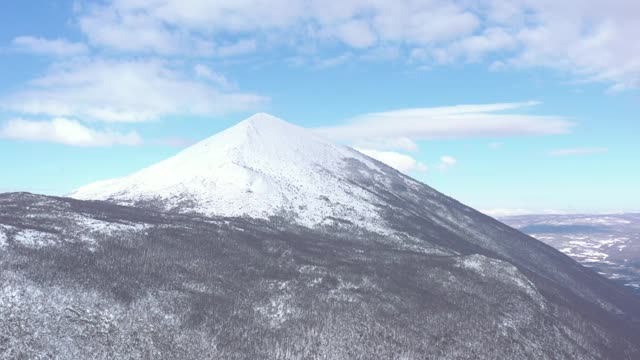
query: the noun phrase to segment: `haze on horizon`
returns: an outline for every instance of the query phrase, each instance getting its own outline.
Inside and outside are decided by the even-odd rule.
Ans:
[[[321,1],[225,2],[157,0],[89,2],[91,1],[5,1],[0,6],[0,44],[3,75],[0,79],[0,160],[3,165],[0,192],[17,191],[62,195],[91,182],[122,176],[157,162],[256,113],[267,112],[352,147],[491,215],[503,215],[536,212],[639,212],[638,122],[640,74],[640,45],[633,40],[640,31],[640,3],[618,0],[601,3],[582,1],[479,1],[344,1],[337,5]]]

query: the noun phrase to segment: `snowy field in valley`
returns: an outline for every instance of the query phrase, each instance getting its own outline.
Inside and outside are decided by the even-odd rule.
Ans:
[[[554,247],[586,266],[611,279],[624,284],[640,294],[640,214],[613,214],[609,215],[526,215],[501,218],[500,220]]]

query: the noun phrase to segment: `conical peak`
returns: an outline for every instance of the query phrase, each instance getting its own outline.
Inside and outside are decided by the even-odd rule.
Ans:
[[[374,169],[379,168],[363,155],[349,148],[335,144],[309,130],[264,113],[259,113],[248,118],[231,127],[187,148],[170,158],[123,178],[107,182],[88,185],[78,190],[72,197],[84,199],[109,199],[127,203],[149,199],[166,201],[167,208],[177,208],[209,215],[232,216],[246,215],[263,218],[284,211],[296,211],[302,223],[313,225],[317,224],[327,217],[350,214],[349,221],[362,226],[372,223],[380,223],[375,206],[360,200],[368,196],[366,191],[344,180],[352,174],[350,158]],[[191,205],[177,205],[183,202]]]
[[[261,112],[253,115],[220,132],[209,137],[189,148],[185,149],[187,153],[192,149],[196,149],[204,147],[210,149],[219,150],[232,147],[244,146],[256,139],[261,139],[261,141],[269,141],[277,138],[288,137],[293,132],[307,131],[300,127],[289,123],[281,119],[269,114]]]
[[[268,141],[268,138],[276,138],[289,137],[295,134],[299,136],[306,133],[306,136],[312,136],[312,132],[299,126],[290,123],[275,116],[262,112],[253,115],[243,120],[231,127],[204,140],[204,142],[219,141],[245,142],[251,139],[260,138],[264,141]]]
[[[256,113],[226,130],[211,137],[208,142],[231,142],[238,144],[246,145],[251,144],[255,145],[259,144],[283,150],[287,148],[293,151],[292,146],[298,145],[301,147],[313,147],[313,144],[326,144],[333,143],[329,140],[317,135],[314,131],[288,122],[275,116],[265,113]]]
[[[258,124],[272,122],[282,122],[286,123],[287,122],[277,117],[267,113],[263,112],[259,112],[249,117],[243,121],[249,123],[254,124]]]
[[[336,145],[329,140],[317,135],[311,130],[293,124],[269,114],[263,113],[257,113],[231,127],[208,138],[184,150],[176,156],[182,163],[206,164],[210,167],[228,163],[232,163],[257,169],[267,164],[272,168],[276,168],[276,162],[285,162],[306,168],[316,163],[335,163],[346,157],[351,156],[351,151],[346,148]]]
[[[238,125],[250,127],[257,129],[264,129],[269,128],[273,130],[278,129],[282,130],[295,128],[300,129],[300,127],[268,113],[261,112],[255,114],[244,120],[239,123]]]

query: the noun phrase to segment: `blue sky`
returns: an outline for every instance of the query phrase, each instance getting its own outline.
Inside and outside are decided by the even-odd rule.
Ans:
[[[125,175],[169,156],[193,142],[207,137],[258,111],[265,111],[357,148],[470,205],[496,215],[532,212],[593,212],[640,211],[639,121],[640,107],[640,44],[634,40],[640,32],[640,3],[616,0],[604,4],[575,0],[455,1],[375,1],[347,0],[336,3],[311,0],[240,1],[115,0],[109,1],[5,1],[0,4],[0,160],[2,167],[0,191],[25,191],[61,195],[92,181]]]

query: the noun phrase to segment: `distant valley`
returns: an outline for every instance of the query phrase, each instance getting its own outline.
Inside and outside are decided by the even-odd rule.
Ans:
[[[609,214],[607,215],[530,215],[506,217],[500,220],[556,248],[585,266],[591,268],[601,274],[632,289],[640,295],[640,214]]]

